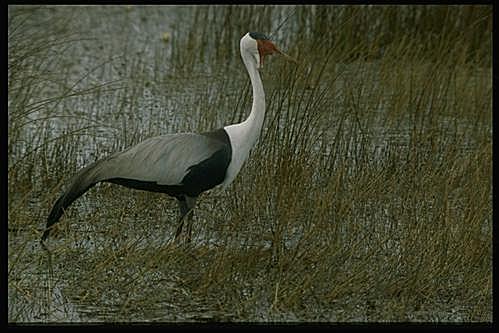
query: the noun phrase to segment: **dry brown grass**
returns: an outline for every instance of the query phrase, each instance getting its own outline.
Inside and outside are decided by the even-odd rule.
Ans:
[[[113,321],[295,321],[372,322],[387,321],[490,322],[492,318],[492,107],[491,44],[492,10],[490,6],[299,6],[276,36],[277,44],[301,61],[298,67],[272,58],[263,72],[268,111],[261,140],[228,192],[215,191],[202,197],[195,213],[194,244],[176,247],[169,242],[175,226],[176,204],[163,195],[136,191],[105,184],[92,189],[65,213],[58,237],[51,238],[52,260],[37,244],[49,209],[73,172],[91,161],[159,133],[208,129],[244,119],[249,110],[251,91],[237,52],[238,38],[249,29],[269,32],[294,9],[271,6],[202,6],[182,9],[193,19],[173,30],[170,45],[161,41],[162,26],[169,8],[139,7],[39,8],[9,7],[9,72],[8,201],[9,255],[8,260],[9,322]],[[101,36],[92,31],[97,15],[108,15]]]

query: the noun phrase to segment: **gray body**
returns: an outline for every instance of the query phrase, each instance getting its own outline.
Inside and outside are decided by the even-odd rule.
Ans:
[[[98,182],[109,182],[136,189],[165,193],[178,199],[180,212],[180,223],[177,229],[176,236],[180,235],[184,219],[191,211],[199,194],[220,184],[224,181],[227,169],[231,161],[232,151],[230,140],[224,129],[199,134],[193,133],[185,133],[157,136],[146,140],[121,152],[113,154],[94,163],[84,168],[73,177],[68,187],[54,205],[47,220],[46,230],[42,236],[42,241],[48,237],[52,225],[58,221],[67,207],[90,188]]]

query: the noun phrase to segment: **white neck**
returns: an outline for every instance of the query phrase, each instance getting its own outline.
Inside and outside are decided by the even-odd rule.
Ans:
[[[255,61],[247,54],[242,53],[242,57],[248,72],[252,84],[253,94],[252,108],[249,117],[243,122],[236,125],[244,125],[248,130],[245,134],[245,138],[251,142],[251,147],[253,147],[259,136],[263,124],[265,113],[265,95],[262,82]]]
[[[265,114],[265,95],[262,82],[257,68],[257,64],[254,57],[246,52],[241,51],[241,55],[251,80],[253,91],[253,99],[251,112],[247,119],[240,123],[224,127],[230,139],[232,150],[232,158],[226,173],[226,177],[223,183],[224,187],[229,185],[235,178],[248,156],[250,150],[256,143],[259,137],[263,123]]]

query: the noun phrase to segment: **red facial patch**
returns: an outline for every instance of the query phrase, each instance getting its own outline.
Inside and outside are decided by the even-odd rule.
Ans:
[[[276,47],[271,41],[267,40],[257,40],[257,44],[260,57],[260,63],[262,67],[264,62],[264,58],[266,55],[270,55],[278,51]]]

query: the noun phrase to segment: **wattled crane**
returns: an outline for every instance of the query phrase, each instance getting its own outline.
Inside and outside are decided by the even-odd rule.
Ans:
[[[46,227],[41,239],[42,243],[47,239],[53,226],[60,218],[66,208],[98,182],[108,182],[125,186],[130,188],[155,192],[165,193],[177,199],[180,212],[179,222],[175,235],[175,239],[181,234],[183,224],[187,217],[188,241],[190,239],[192,220],[192,212],[199,194],[220,185],[226,187],[234,180],[248,156],[250,150],[255,144],[260,134],[265,114],[265,96],[262,82],[258,69],[262,68],[265,56],[277,53],[289,60],[296,61],[282,52],[263,33],[249,32],[240,39],[240,51],[243,62],[248,72],[253,90],[253,98],[251,111],[247,119],[242,122],[204,133],[184,133],[170,134],[153,137],[127,149],[104,158],[80,170],[71,180],[65,191],[55,203],[48,217]]]

